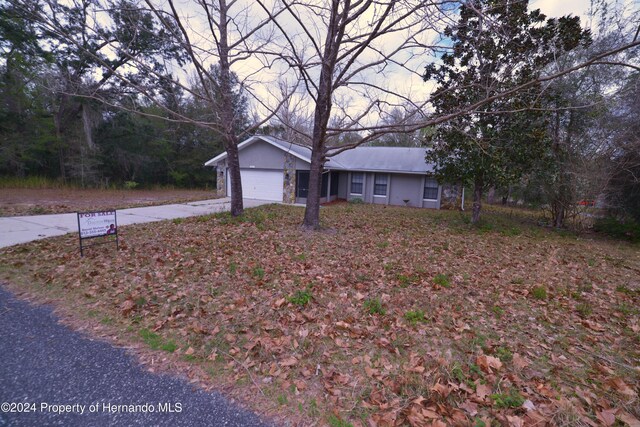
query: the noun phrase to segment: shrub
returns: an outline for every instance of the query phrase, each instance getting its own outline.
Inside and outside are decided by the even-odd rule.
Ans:
[[[125,181],[124,184],[124,188],[129,190],[134,189],[139,185],[137,182],[133,181]]]
[[[635,243],[640,242],[640,223],[633,220],[621,221],[614,217],[606,217],[604,218],[600,218],[595,221],[593,229],[597,231],[618,239],[628,240]]]
[[[356,197],[349,200],[349,203],[354,204],[362,204],[364,203],[363,199],[359,198]]]

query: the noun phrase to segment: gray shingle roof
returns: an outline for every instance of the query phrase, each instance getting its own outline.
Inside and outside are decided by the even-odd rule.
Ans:
[[[433,165],[425,162],[426,148],[402,147],[365,147],[361,146],[354,149],[348,150],[329,158],[324,168],[335,170],[368,171],[411,173],[421,174],[433,172]],[[258,139],[262,139],[270,144],[290,153],[307,162],[311,160],[311,149],[308,147],[296,145],[271,136],[260,136],[253,137],[239,145],[239,150]],[[205,165],[213,165],[227,156],[225,152],[205,163]]]
[[[393,172],[416,173],[425,173],[433,171],[433,165],[427,164],[425,160],[426,148],[392,147],[365,147],[361,146],[354,149],[345,151],[333,157],[326,163],[325,167],[329,169],[339,169],[361,171],[378,171]]]

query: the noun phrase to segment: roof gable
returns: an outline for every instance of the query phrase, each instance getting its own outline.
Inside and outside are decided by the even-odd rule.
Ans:
[[[267,143],[308,163],[311,163],[311,151],[308,147],[303,147],[290,143],[281,140],[273,137],[258,135],[250,138],[237,145],[239,151],[259,141],[263,141]],[[227,158],[227,153],[226,151],[204,163],[205,166],[214,166],[221,161]]]

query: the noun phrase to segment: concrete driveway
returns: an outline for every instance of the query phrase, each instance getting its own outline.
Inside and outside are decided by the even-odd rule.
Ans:
[[[0,218],[0,247],[5,247],[40,239],[62,235],[72,232],[78,232],[78,225],[76,213],[60,214],[12,217]],[[216,199],[176,204],[134,208],[117,210],[117,221],[119,226],[204,215],[226,211],[230,210],[230,198]],[[243,207],[247,208],[274,203],[273,201],[245,199]]]

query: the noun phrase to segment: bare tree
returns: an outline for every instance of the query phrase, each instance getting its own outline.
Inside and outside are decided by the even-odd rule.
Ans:
[[[126,30],[114,28],[115,21],[108,15],[117,7],[116,0],[97,0],[85,1],[85,11],[91,18],[82,24],[84,32],[99,41],[97,46],[85,46],[71,33],[54,12],[59,5],[53,0],[34,0],[35,6],[22,8],[24,15],[37,22],[45,32],[54,35],[97,63],[103,74],[114,78],[136,99],[132,102],[117,102],[94,93],[85,94],[115,107],[137,111],[137,106],[153,104],[160,107],[166,120],[188,122],[204,127],[221,136],[228,155],[227,164],[231,182],[231,213],[236,216],[243,213],[242,190],[237,146],[240,141],[270,119],[280,104],[271,105],[258,94],[267,73],[274,79],[274,73],[269,70],[269,58],[273,34],[269,28],[272,17],[278,16],[279,12],[270,7],[268,15],[252,7],[253,2],[237,0],[195,0],[179,4],[175,1],[135,0],[127,3],[125,11],[127,16],[142,16],[146,19],[130,19],[120,24]],[[169,93],[173,87],[195,98],[199,103],[208,105],[212,113],[203,118],[189,117],[166,100],[171,97],[158,90],[158,81]],[[156,36],[165,42],[165,51],[150,56],[142,55],[131,49],[131,41],[143,36],[149,25],[157,26],[160,30]],[[240,92],[265,112],[260,120],[247,123],[235,104]],[[115,67],[108,54],[101,52],[118,53],[126,62],[126,67]],[[196,77],[197,89],[187,84],[189,70]]]
[[[281,60],[295,71],[312,103],[313,127],[309,136],[312,150],[309,189],[303,227],[307,229],[319,228],[319,207],[321,176],[324,164],[329,157],[391,133],[410,133],[422,128],[435,125],[469,113],[500,98],[513,96],[523,90],[545,85],[549,81],[587,66],[605,61],[612,55],[640,45],[638,40],[624,42],[606,52],[599,52],[579,63],[563,69],[555,69],[512,87],[499,90],[489,87],[484,98],[461,104],[458,110],[438,116],[424,114],[429,111],[432,99],[428,86],[416,84],[424,74],[424,65],[436,59],[438,53],[452,49],[444,29],[457,20],[457,12],[461,4],[471,4],[465,1],[414,1],[332,0],[328,2],[279,0],[280,8],[287,12],[279,16],[270,15],[281,32],[283,43]],[[404,107],[409,112],[399,121],[388,121],[394,108]],[[256,0],[264,11],[269,14],[266,1]],[[437,96],[456,96],[453,88]],[[345,138],[344,134],[353,134],[355,138]],[[338,141],[341,145],[333,146],[330,141]],[[488,19],[487,26],[494,24]]]
[[[278,99],[282,100],[280,108],[276,112],[270,124],[271,133],[280,138],[288,142],[303,146],[310,146],[311,142],[310,137],[313,124],[313,120],[310,114],[310,105],[309,98],[300,94],[296,87],[292,87],[285,81],[283,80],[278,83],[278,93],[273,95]]]
[[[312,229],[319,228],[319,204],[321,177],[324,162],[332,155],[330,141],[352,141],[350,145],[356,145],[374,139],[382,133],[390,132],[393,127],[379,122],[381,112],[403,105],[411,105],[416,113],[427,104],[414,102],[410,94],[412,88],[404,82],[393,82],[393,76],[400,70],[411,76],[416,83],[421,82],[421,69],[424,65],[417,58],[436,48],[427,41],[441,29],[455,11],[446,9],[447,1],[413,1],[333,0],[329,2],[280,0],[281,8],[288,12],[279,17],[270,15],[280,30],[284,42],[281,60],[295,71],[312,103],[313,125],[309,138],[312,147],[309,190],[303,228]],[[267,2],[257,0],[258,4],[269,14]],[[345,138],[344,134],[354,134],[357,138]]]
[[[313,230],[319,226],[319,201],[322,168],[328,157],[393,132],[412,132],[470,112],[501,97],[507,97],[589,65],[608,60],[612,54],[640,45],[637,40],[623,44],[610,51],[597,53],[592,57],[570,68],[551,71],[532,81],[498,92],[490,92],[482,99],[460,106],[459,110],[440,116],[418,117],[430,108],[429,87],[422,82],[425,64],[437,57],[439,52],[451,48],[446,39],[445,28],[456,21],[458,6],[467,1],[439,0],[332,0],[327,2],[316,0],[193,0],[179,4],[172,0],[139,0],[129,3],[129,9],[150,14],[163,31],[159,37],[171,42],[175,58],[159,62],[131,50],[129,41],[143,34],[147,20],[130,20],[125,24],[127,37],[106,28],[113,23],[104,12],[115,9],[114,0],[92,0],[87,9],[92,17],[86,24],[86,32],[96,35],[101,41],[99,49],[122,55],[127,61],[127,66],[115,68],[107,56],[96,54],[96,46],[82,46],[51,13],[55,0],[33,0],[38,6],[25,10],[43,29],[75,46],[98,63],[105,74],[111,76],[135,96],[162,107],[168,120],[189,121],[218,133],[224,139],[232,190],[232,215],[242,214],[242,191],[237,148],[238,141],[283,111],[282,107],[300,87],[311,104],[313,126],[307,136],[312,148],[310,186],[303,226]],[[149,80],[166,81],[165,87],[177,87],[217,109],[213,119],[194,119],[164,104],[162,95],[145,83]],[[260,119],[245,126],[241,126],[232,102],[239,87],[260,112]],[[184,82],[184,63],[196,76],[204,90],[194,91]],[[287,86],[292,92],[269,89],[270,82],[281,81],[285,73],[293,83]],[[384,121],[397,106],[411,111],[399,122]],[[126,108],[134,109],[136,102],[131,102]]]

